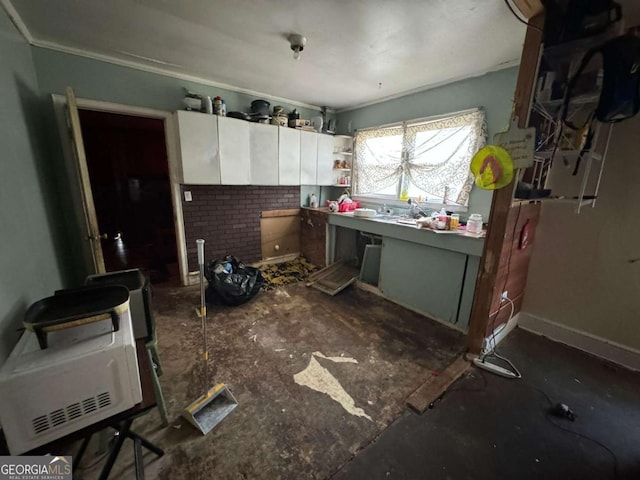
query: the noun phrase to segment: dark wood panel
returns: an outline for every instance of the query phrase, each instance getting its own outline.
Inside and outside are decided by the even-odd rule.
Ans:
[[[485,333],[485,337],[490,335],[497,327],[507,322],[511,313],[511,307],[509,302],[504,302],[500,308],[499,312],[495,313],[491,316],[487,325]],[[522,309],[523,294],[513,299],[514,305],[514,316]]]
[[[323,267],[326,265],[326,226],[328,217],[326,212],[302,209],[300,219],[300,236],[301,254],[313,264]]]

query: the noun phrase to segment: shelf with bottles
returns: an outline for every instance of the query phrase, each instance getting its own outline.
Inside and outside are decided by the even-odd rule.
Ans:
[[[351,175],[350,170],[341,170],[343,173],[342,173],[338,176],[336,178],[334,186],[346,187],[350,187],[351,185]],[[348,173],[344,173],[345,172],[350,172]]]

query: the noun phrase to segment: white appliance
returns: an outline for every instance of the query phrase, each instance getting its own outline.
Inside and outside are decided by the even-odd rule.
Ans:
[[[114,332],[111,319],[104,320],[48,333],[48,348],[42,350],[34,333],[26,330],[0,371],[0,419],[11,455],[20,454],[59,438],[130,408],[142,401],[142,396],[135,344],[127,299],[126,309],[120,313],[119,329]]]

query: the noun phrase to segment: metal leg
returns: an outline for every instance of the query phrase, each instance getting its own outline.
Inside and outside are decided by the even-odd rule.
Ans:
[[[134,419],[130,419],[125,421],[121,424],[121,428],[118,428],[119,434],[115,442],[113,449],[109,455],[107,461],[102,470],[99,477],[99,480],[107,480],[107,479],[120,451],[125,439],[129,436],[132,423]]]
[[[135,468],[136,480],[144,480],[145,475],[144,474],[144,469],[142,449],[142,443],[140,438],[134,438],[134,452]]]
[[[139,440],[143,446],[152,452],[159,456],[163,456],[165,454],[164,450],[149,441],[143,437],[134,432],[130,431],[126,435],[135,440]]]
[[[72,469],[74,473],[79,465],[91,439],[92,435],[88,435],[83,441],[78,452],[75,457],[73,462]]]
[[[151,373],[153,384],[154,392],[156,399],[157,407],[159,411],[161,419],[162,426],[166,427],[169,423],[167,410],[157,373],[154,367],[154,362],[152,354],[149,355],[151,366]]]

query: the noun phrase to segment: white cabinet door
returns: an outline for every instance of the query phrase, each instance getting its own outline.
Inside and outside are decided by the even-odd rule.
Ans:
[[[246,121],[227,117],[218,117],[218,128],[220,155],[220,161],[221,183],[227,185],[249,185],[251,180],[250,161],[250,123]]]
[[[312,132],[300,131],[300,185],[317,185],[316,181],[317,175],[318,143],[318,134]]]
[[[279,135],[279,185],[300,185],[300,131],[292,128],[284,127],[278,127]]]
[[[333,154],[334,140],[332,136],[324,134],[319,134],[317,141],[318,142],[317,149],[317,185],[327,186],[335,183],[333,168]]]
[[[251,176],[251,184],[256,185],[278,185],[279,178],[278,175],[278,127],[256,123],[250,123],[250,154]]]
[[[180,152],[182,169],[182,184],[220,184],[221,180],[217,117],[195,112],[177,111],[175,115],[179,137]]]

